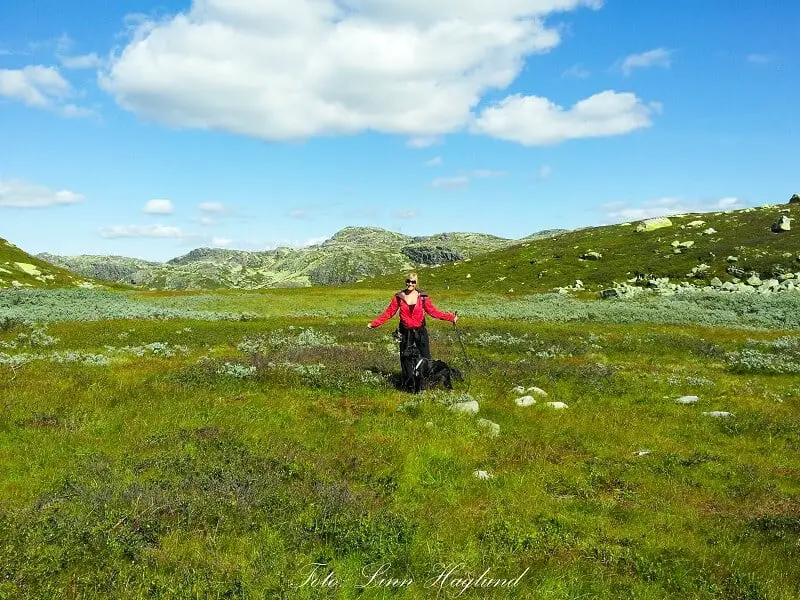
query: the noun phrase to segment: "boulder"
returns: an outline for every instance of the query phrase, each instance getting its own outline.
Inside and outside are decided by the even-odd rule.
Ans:
[[[673,225],[672,221],[668,218],[662,217],[660,218],[647,219],[639,223],[634,231],[639,232],[647,232],[666,227],[669,227]]]
[[[585,253],[584,253],[579,256],[580,259],[585,260],[598,260],[602,258],[602,254],[595,251],[589,251]]]
[[[450,406],[450,410],[461,413],[472,414],[477,414],[479,411],[479,405],[477,401],[473,400],[469,401],[456,403]]]
[[[789,201],[789,204],[800,204],[800,195],[796,194],[793,194]]]
[[[772,232],[778,233],[790,231],[791,227],[791,218],[782,215],[772,226]]]

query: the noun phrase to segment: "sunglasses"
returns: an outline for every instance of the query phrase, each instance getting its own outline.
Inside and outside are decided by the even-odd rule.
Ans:
[[[406,284],[415,284],[418,282],[415,280],[408,279],[404,282],[406,282]]]

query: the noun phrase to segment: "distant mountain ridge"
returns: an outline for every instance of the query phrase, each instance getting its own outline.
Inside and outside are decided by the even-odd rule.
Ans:
[[[219,248],[198,248],[162,263],[117,256],[62,256],[45,253],[37,255],[40,259],[91,279],[158,289],[203,289],[226,288],[250,289],[320,285],[354,282],[365,278],[396,273],[408,269],[452,263],[511,246],[520,241],[487,234],[463,232],[450,232],[424,236],[410,236],[375,227],[345,227],[320,244],[303,248],[282,247],[267,251],[248,251]],[[534,234],[522,240],[534,239],[538,235],[553,235],[567,230],[551,230],[543,234]]]

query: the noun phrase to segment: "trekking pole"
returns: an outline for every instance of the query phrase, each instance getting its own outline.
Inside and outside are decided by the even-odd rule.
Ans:
[[[456,322],[454,320],[453,324],[455,328],[457,338],[462,348],[467,366],[468,377],[467,380],[467,389],[465,393],[468,395],[471,384],[471,364],[467,355],[467,353]],[[457,316],[457,312],[453,313]]]

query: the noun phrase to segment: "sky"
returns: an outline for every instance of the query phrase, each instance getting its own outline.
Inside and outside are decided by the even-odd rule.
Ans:
[[[31,253],[123,255],[161,262],[201,247],[259,250],[317,244],[347,226],[375,226],[413,236],[467,230],[516,239],[546,229],[597,226],[685,212],[727,210],[785,202],[799,190],[800,56],[795,42],[800,5],[792,0],[671,0],[286,0],[4,0],[0,5],[0,236]]]

